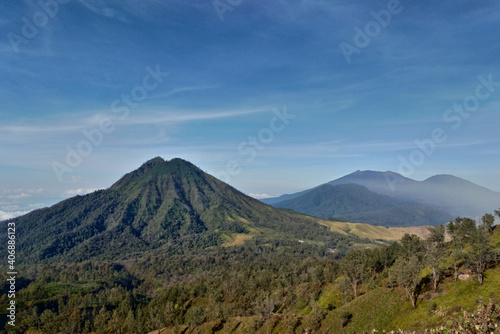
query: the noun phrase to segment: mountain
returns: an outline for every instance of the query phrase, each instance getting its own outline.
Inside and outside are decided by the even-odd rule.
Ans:
[[[245,195],[186,161],[177,158],[166,162],[161,158],[153,158],[136,170],[125,175],[108,189],[100,190],[84,196],[77,196],[59,203],[49,208],[41,209],[11,220],[16,223],[16,235],[17,243],[24,246],[18,249],[19,256],[26,263],[69,261],[77,262],[89,259],[112,260],[132,258],[146,254],[151,251],[172,254],[183,254],[191,252],[200,252],[210,247],[217,246],[240,235],[239,239],[280,240],[312,240],[316,243],[333,248],[346,248],[349,242],[366,242],[353,237],[330,232],[327,227],[319,224],[312,218],[274,208]]]
[[[416,181],[393,172],[359,171],[350,174],[327,183],[329,185],[356,184],[361,185],[378,194],[389,196],[398,200],[421,205],[430,206],[436,210],[445,212],[453,216],[460,216],[477,217],[497,209],[500,205],[500,194],[466,180],[450,175],[437,175],[422,181]],[[294,194],[289,194],[274,198],[264,200],[265,203],[280,207],[282,202],[297,198],[317,188],[317,187]]]
[[[335,180],[331,181],[325,184],[331,185],[354,184],[362,185],[374,192],[379,194],[390,195],[388,196],[394,195],[394,191],[391,185],[397,185],[398,188],[409,187],[413,186],[413,185],[418,182],[405,177],[397,173],[389,172],[361,171],[360,170]],[[273,198],[263,199],[262,201],[271,205],[299,197],[316,188],[316,187],[292,194],[285,194],[281,196]]]
[[[419,205],[398,200],[385,195],[376,194],[364,186],[353,183],[336,185],[325,184],[303,194],[298,197],[275,204],[277,207],[290,209],[299,212],[322,218],[335,218],[343,221],[362,222],[374,225],[395,226],[434,225],[451,220],[453,216],[425,205]]]

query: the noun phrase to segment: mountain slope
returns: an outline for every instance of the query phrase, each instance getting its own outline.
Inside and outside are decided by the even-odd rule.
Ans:
[[[314,189],[298,197],[275,204],[278,207],[290,209],[303,213],[322,218],[336,218],[353,222],[362,222],[373,225],[394,226],[432,225],[442,223],[448,221],[454,217],[448,214],[424,205],[419,205],[403,202],[384,195],[377,194],[369,190],[364,186],[353,184],[345,184],[335,185],[325,184]]]
[[[24,247],[19,249],[19,255],[26,262],[53,261],[81,261],[91,258],[113,260],[141,256],[152,250],[178,254],[201,251],[209,247],[220,245],[226,236],[242,234],[290,239],[313,240],[329,247],[341,247],[336,243],[363,242],[352,237],[330,232],[327,227],[317,224],[312,218],[273,208],[245,195],[228,185],[205,173],[192,164],[181,159],[164,160],[159,157],[145,163],[138,169],[125,175],[110,188],[89,194],[68,199],[49,208],[38,210],[13,220],[16,224],[17,242]]]
[[[500,206],[500,194],[463,179],[449,175],[437,175],[423,181],[416,181],[393,172],[359,171],[350,174],[327,183],[329,185],[356,184],[361,185],[378,194],[386,195],[399,200],[432,207],[436,210],[446,212],[452,216],[460,216],[477,217],[487,212],[491,212]],[[294,194],[289,194],[275,198],[267,199],[263,202],[277,206],[281,202],[299,197],[317,188],[317,187]]]

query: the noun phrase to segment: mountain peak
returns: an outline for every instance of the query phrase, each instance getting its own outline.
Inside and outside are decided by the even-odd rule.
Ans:
[[[159,156],[156,157],[149,160],[145,163],[143,164],[153,164],[164,163],[165,161],[164,159]]]
[[[198,171],[198,168],[196,166],[189,162],[180,158],[174,158],[167,161],[160,157],[155,157],[141,165],[138,169],[126,174],[114,184],[113,183],[112,188],[116,188],[137,180],[141,178],[156,175],[179,174],[187,173],[186,171],[194,170]]]
[[[470,182],[461,178],[448,174],[440,174],[430,177],[423,181],[424,182],[442,182],[459,181],[463,181]]]

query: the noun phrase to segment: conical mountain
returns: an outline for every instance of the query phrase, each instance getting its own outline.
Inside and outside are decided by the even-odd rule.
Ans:
[[[313,218],[273,208],[245,195],[186,161],[177,158],[166,162],[161,158],[153,158],[136,170],[125,175],[108,189],[68,199],[49,208],[38,210],[13,220],[16,222],[18,244],[23,245],[18,254],[26,262],[53,261],[80,261],[93,258],[115,260],[141,256],[150,251],[162,251],[174,253],[196,252],[222,243],[225,237],[235,234],[244,234],[257,238],[261,236],[290,239],[309,239],[334,247],[341,236],[328,231],[326,227],[317,224]],[[345,241],[353,238],[342,236]]]

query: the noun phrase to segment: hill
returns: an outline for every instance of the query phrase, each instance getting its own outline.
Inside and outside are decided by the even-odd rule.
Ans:
[[[450,221],[453,217],[447,213],[426,205],[409,203],[386,196],[374,193],[364,186],[353,184],[345,184],[335,185],[325,184],[295,198],[274,204],[276,207],[285,208],[310,215],[323,218],[333,218],[353,222],[361,222],[374,225],[393,226],[435,225]]]
[[[17,240],[23,247],[19,249],[19,255],[27,263],[70,261],[78,262],[91,259],[116,260],[138,257],[152,251],[173,254],[194,253],[223,244],[240,235],[239,240],[254,238],[258,239],[307,240],[334,249],[347,249],[350,243],[364,243],[354,236],[336,234],[309,217],[273,208],[245,195],[228,185],[205,173],[192,164],[181,159],[164,160],[159,157],[145,163],[138,169],[125,175],[108,189],[68,199],[49,208],[38,210],[12,220],[16,225]]]
[[[500,193],[491,190],[477,185],[469,181],[450,175],[437,175],[422,181],[416,181],[393,172],[361,171],[357,171],[338,179],[325,183],[333,186],[349,184],[355,184],[364,186],[374,193],[385,195],[404,202],[431,207],[435,210],[446,212],[453,217],[460,216],[465,216],[474,218],[497,208],[500,201]],[[288,194],[273,198],[263,200],[263,202],[279,207],[282,202],[298,198],[318,188],[316,187],[293,194]]]

